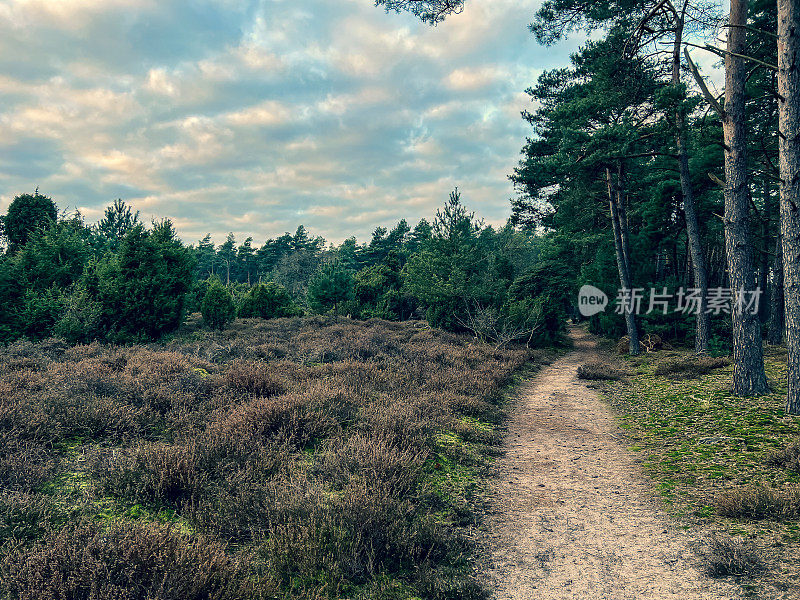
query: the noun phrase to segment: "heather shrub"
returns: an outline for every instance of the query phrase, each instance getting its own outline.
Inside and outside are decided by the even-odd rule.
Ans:
[[[577,370],[577,378],[592,381],[614,381],[618,380],[622,377],[622,373],[617,369],[607,364],[599,362],[592,362],[584,365],[580,365]]]
[[[38,445],[31,444],[21,439],[21,430],[7,427],[7,423],[3,423],[0,432],[0,489],[9,491],[32,492],[48,480],[55,474],[57,465],[56,455],[51,449]]]
[[[13,541],[28,543],[41,538],[58,518],[58,511],[54,508],[51,500],[40,494],[25,493],[5,491],[0,496],[0,549],[6,542]]]
[[[116,525],[106,529],[92,523],[77,523],[52,532],[41,542],[29,549],[20,549],[10,554],[2,568],[4,585],[13,596],[31,600],[60,598],[110,600],[221,600],[248,599],[261,596],[268,590],[256,588],[243,561],[230,558],[219,543],[199,537],[189,537],[167,527],[156,525]]]
[[[706,571],[709,576],[716,578],[732,576],[755,576],[765,570],[764,562],[758,550],[749,541],[727,537],[721,537],[714,535],[709,540],[706,555]]]
[[[227,370],[222,381],[238,392],[267,397],[283,393],[286,389],[286,385],[280,376],[275,373],[268,363],[252,361],[235,361]]]
[[[197,468],[197,458],[192,449],[178,444],[142,443],[127,451],[107,451],[96,454],[92,460],[92,470],[98,478],[103,491],[136,503],[177,506],[192,499],[201,489],[204,478]]]
[[[270,527],[263,546],[270,561],[270,568],[284,584],[295,579],[317,582],[319,595],[338,597],[348,583],[363,583],[382,573],[417,569],[429,562],[441,561],[452,550],[456,542],[447,529],[433,519],[421,514],[414,495],[400,494],[384,483],[356,479],[335,495],[324,496],[318,487],[311,487],[310,482],[300,482],[287,488],[283,503],[283,516]]]
[[[478,464],[480,449],[498,440],[488,423],[500,421],[502,390],[530,354],[519,350],[496,350],[464,336],[448,334],[417,324],[343,319],[328,315],[308,318],[240,319],[221,330],[190,327],[163,343],[120,347],[94,342],[67,347],[63,341],[17,342],[0,350],[0,536],[0,554],[5,564],[0,595],[40,598],[206,598],[269,597],[296,598],[379,597],[387,589],[403,589],[406,597],[479,598],[481,591],[464,566],[469,545],[457,528],[476,519],[471,492],[442,493],[430,480],[440,459],[456,467]],[[172,521],[173,529],[153,522]]]
[[[730,364],[730,360],[724,357],[697,356],[690,359],[663,362],[656,367],[655,374],[662,376],[669,376],[677,378],[687,378],[698,377],[707,374],[715,369],[722,368]]]
[[[800,442],[794,442],[786,447],[771,453],[767,456],[767,464],[784,468],[795,473],[800,474]]]
[[[324,448],[317,458],[316,469],[328,483],[338,489],[342,489],[356,479],[368,482],[380,482],[392,491],[401,495],[414,493],[421,471],[429,453],[422,449],[399,445],[396,440],[384,433],[356,433],[351,435],[333,438],[326,443]]]

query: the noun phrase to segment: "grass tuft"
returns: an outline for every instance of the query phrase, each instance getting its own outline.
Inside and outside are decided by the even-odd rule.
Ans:
[[[720,493],[716,500],[716,508],[720,515],[731,518],[760,520],[765,519],[785,520],[798,518],[800,514],[800,485],[785,489],[779,489],[749,486],[727,490]]]
[[[800,442],[794,442],[778,450],[774,450],[769,453],[766,459],[766,463],[770,466],[782,468],[800,475]]]
[[[722,537],[713,534],[708,543],[708,549],[706,555],[706,571],[709,576],[716,578],[729,577],[755,576],[765,571],[765,565],[760,553],[752,544],[742,540],[726,536]]]

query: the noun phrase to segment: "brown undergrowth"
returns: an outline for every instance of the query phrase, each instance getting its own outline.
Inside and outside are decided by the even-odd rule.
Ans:
[[[523,350],[500,350],[418,324],[310,318],[306,319],[240,320],[225,332],[210,332],[191,325],[165,344],[123,347],[96,344],[70,347],[55,339],[36,344],[17,342],[0,353],[0,586],[11,598],[408,598],[480,598],[485,594],[471,576],[471,544],[460,528],[472,522],[480,469],[496,440],[504,390],[519,369],[545,354]]]

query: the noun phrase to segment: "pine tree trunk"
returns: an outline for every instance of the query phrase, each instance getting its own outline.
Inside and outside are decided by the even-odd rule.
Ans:
[[[763,364],[763,345],[759,318],[735,300],[738,293],[752,293],[756,288],[750,245],[750,225],[745,102],[745,86],[747,71],[745,60],[733,54],[747,55],[746,32],[748,0],[731,0],[730,20],[728,30],[728,52],[725,59],[725,72],[726,78],[723,126],[725,142],[725,237],[730,285],[734,298],[731,309],[733,329],[733,394],[742,396],[769,393]]]
[[[769,344],[780,344],[784,338],[785,321],[784,302],[783,270],[782,249],[782,237],[779,231],[776,237],[775,250],[775,254],[772,271],[773,273],[773,280],[770,291],[770,316],[768,324],[768,333],[767,335]]]
[[[700,290],[700,306],[696,316],[695,351],[699,354],[707,354],[710,334],[710,321],[707,313],[708,275],[702,247],[699,224],[696,213],[688,159],[685,118],[682,104],[677,104],[675,112],[675,138],[678,155],[679,170],[689,249],[691,260],[694,287]],[[672,84],[676,87],[680,85],[681,51],[686,5],[684,3],[684,9],[678,18],[676,25],[673,51]]]
[[[618,161],[617,165],[616,184],[616,205],[624,260],[628,281],[632,282],[631,260],[629,226],[625,201],[623,194],[623,171],[622,162]]]
[[[606,170],[611,219],[615,245],[615,250],[621,287],[625,290],[632,290],[630,269],[624,249],[625,246],[619,211],[619,203],[620,193],[612,178],[611,169]],[[636,355],[640,353],[638,330],[633,310],[623,310],[627,334],[629,338],[629,355]]]
[[[771,298],[771,287],[769,284],[770,264],[769,255],[770,240],[772,236],[772,230],[770,226],[774,212],[773,199],[770,189],[769,180],[765,177],[762,181],[763,211],[761,221],[761,235],[762,243],[759,248],[759,254],[760,262],[758,276],[758,287],[762,292],[759,307],[759,314],[762,324],[768,324],[770,317],[770,310],[772,305]]]
[[[779,229],[774,228],[772,223],[779,223],[777,198],[772,194],[770,178],[764,177],[762,181],[763,210],[762,225],[762,234],[763,242],[761,252],[762,263],[760,269],[759,286],[762,291],[761,300],[759,307],[762,323],[768,326],[772,319],[772,312],[774,304],[774,293],[771,275],[773,273],[775,256],[772,251],[776,248],[776,242],[779,237]],[[767,336],[769,342],[769,330]]]
[[[796,0],[778,0],[778,46],[779,140],[781,181],[780,188],[780,204],[785,303],[786,335],[788,351],[788,382],[787,413],[800,415],[800,162],[800,8]]]

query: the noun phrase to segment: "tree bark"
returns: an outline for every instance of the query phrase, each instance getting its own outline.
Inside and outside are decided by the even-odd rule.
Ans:
[[[778,0],[778,82],[779,104],[779,145],[781,178],[780,193],[781,230],[785,297],[786,336],[788,351],[788,380],[787,413],[800,415],[800,182],[800,7],[795,0]]]
[[[630,268],[625,251],[625,241],[623,233],[624,229],[620,217],[619,205],[620,195],[619,187],[614,181],[611,171],[608,167],[606,172],[611,219],[615,245],[615,250],[621,287],[625,290],[632,290]],[[635,316],[632,310],[628,310],[623,306],[627,334],[629,338],[629,355],[638,355],[640,352],[638,331]]]
[[[775,255],[772,268],[773,278],[770,293],[770,315],[768,325],[768,332],[767,336],[769,344],[779,344],[783,341],[784,337],[785,324],[783,270],[782,249],[782,237],[779,230],[776,237],[775,250]]]
[[[627,273],[628,281],[632,281],[631,261],[630,242],[629,244],[630,231],[625,200],[623,196],[623,171],[622,162],[618,160],[616,179],[616,199],[617,215],[619,223],[620,234],[625,265]]]
[[[726,78],[723,123],[725,146],[725,239],[730,285],[734,298],[731,309],[733,336],[733,394],[741,396],[764,394],[769,392],[763,364],[763,346],[759,318],[735,300],[738,294],[754,292],[756,287],[750,246],[750,225],[745,102],[746,62],[739,56],[747,54],[746,44],[748,0],[732,0],[728,32],[728,46],[725,61],[725,74]]]
[[[768,324],[771,318],[771,310],[773,305],[772,298],[773,291],[770,282],[770,248],[773,230],[771,226],[775,212],[775,208],[768,178],[764,177],[762,184],[763,208],[761,223],[761,230],[762,243],[759,250],[760,256],[759,277],[759,287],[762,291],[759,313],[762,324]]]
[[[691,259],[694,287],[700,290],[700,307],[696,315],[695,351],[699,354],[707,354],[710,334],[710,321],[707,312],[708,274],[703,253],[699,225],[695,209],[694,197],[689,167],[686,134],[685,117],[682,103],[678,103],[675,110],[675,138],[678,155],[679,170],[688,242]],[[672,73],[672,85],[676,87],[681,84],[681,50],[685,19],[685,13],[688,3],[687,1],[677,18],[673,50]]]

